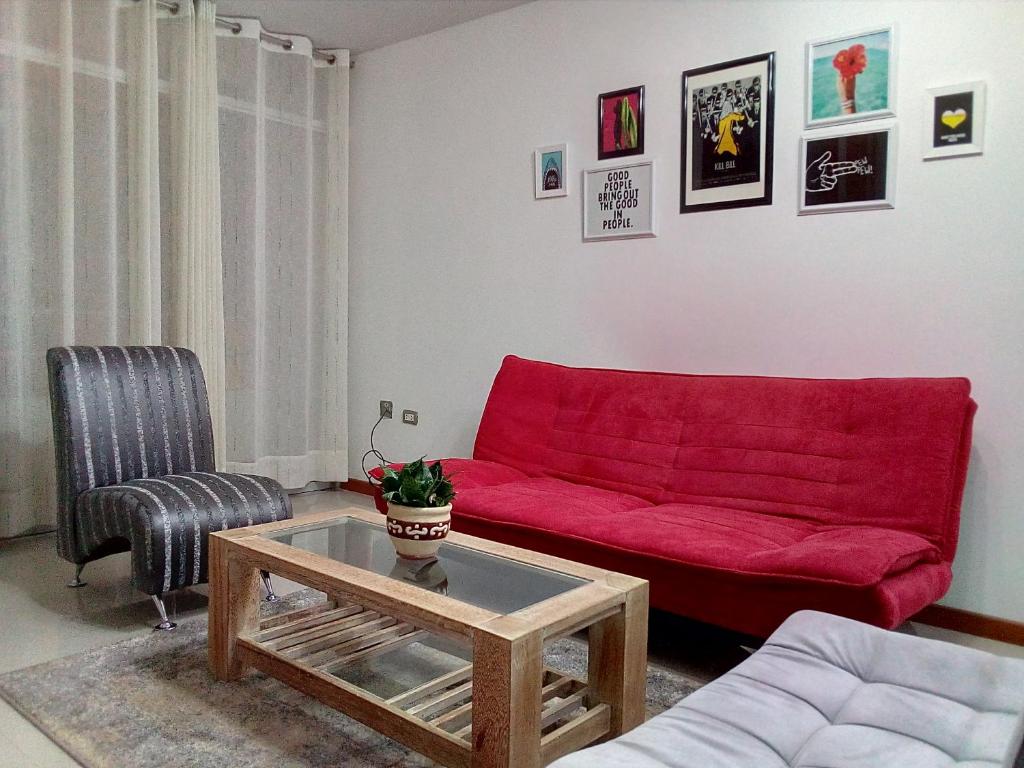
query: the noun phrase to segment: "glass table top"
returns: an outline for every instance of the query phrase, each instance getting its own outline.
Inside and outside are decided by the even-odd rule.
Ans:
[[[465,603],[503,614],[511,613],[589,583],[586,579],[522,563],[448,542],[442,543],[436,559],[422,561],[399,559],[384,527],[355,518],[345,517],[328,523],[315,523],[286,531],[261,534],[266,538],[451,597]]]

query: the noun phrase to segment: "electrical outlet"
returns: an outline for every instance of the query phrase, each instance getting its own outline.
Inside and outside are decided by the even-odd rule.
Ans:
[[[403,410],[402,415],[402,419],[403,423],[414,426],[418,424],[418,412],[411,410]]]
[[[392,419],[393,415],[393,402],[386,400],[380,400],[380,418]]]

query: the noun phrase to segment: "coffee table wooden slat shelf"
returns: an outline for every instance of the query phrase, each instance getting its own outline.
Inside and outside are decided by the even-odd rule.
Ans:
[[[646,659],[647,582],[453,532],[438,561],[459,577],[447,594],[439,594],[385,572],[395,555],[381,545],[380,518],[362,510],[348,509],[305,519],[212,534],[210,552],[210,664],[218,680],[234,680],[250,666],[277,678],[451,768],[538,768],[573,750],[620,733],[642,722]],[[268,570],[328,594],[325,604],[259,619],[259,570]],[[585,628],[591,637],[587,681],[542,665],[543,643]],[[429,651],[456,668],[426,665],[403,691],[375,692],[364,676],[388,672],[415,647]],[[462,647],[465,660],[444,651]],[[494,584],[486,584],[493,567]],[[400,684],[384,674],[389,685]]]

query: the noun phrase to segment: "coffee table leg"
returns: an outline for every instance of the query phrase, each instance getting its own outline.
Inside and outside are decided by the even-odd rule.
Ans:
[[[625,604],[620,612],[589,627],[588,677],[589,707],[602,702],[611,706],[610,731],[606,738],[613,738],[644,722],[645,714],[647,651],[648,585],[644,583],[625,593]]]
[[[259,623],[260,583],[259,570],[254,566],[248,565],[229,555],[230,541],[214,535],[209,538],[209,632],[208,649],[211,672],[218,681],[231,681],[241,677],[243,670],[235,651],[237,637],[256,631]]]
[[[541,768],[540,744],[541,696],[543,669],[543,644],[540,632],[533,632],[512,638],[478,630],[474,636],[473,658],[472,731],[472,768]]]

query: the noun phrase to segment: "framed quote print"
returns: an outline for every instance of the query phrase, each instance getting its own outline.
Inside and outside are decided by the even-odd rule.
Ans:
[[[890,117],[895,114],[895,88],[896,80],[895,31],[893,25],[840,36],[810,41],[806,47],[806,127],[811,128],[877,118]]]
[[[563,144],[538,148],[535,152],[535,199],[564,196],[568,194],[566,169],[567,157],[567,147]]]
[[[844,211],[894,208],[896,142],[894,126],[858,130],[842,129],[806,134],[801,138],[800,196],[798,210],[800,215]]]
[[[774,122],[774,76],[775,54],[772,52],[684,72],[682,87],[682,124],[680,213],[684,213],[772,204]]]
[[[644,98],[645,89],[643,85],[600,94],[598,98],[598,160],[610,159],[643,154],[644,150],[645,109]]]
[[[973,82],[959,85],[928,89],[926,93],[925,130],[923,139],[924,159],[982,154],[983,143],[985,108],[985,82]]]
[[[654,165],[651,160],[629,164],[591,169],[584,172],[583,193],[583,240],[587,241],[649,237],[656,237],[654,215]]]

